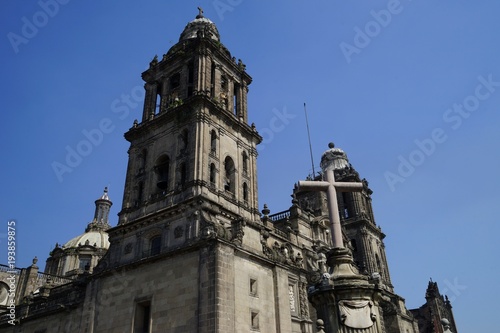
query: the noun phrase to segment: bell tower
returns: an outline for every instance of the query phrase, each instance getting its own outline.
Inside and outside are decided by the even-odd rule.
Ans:
[[[126,224],[150,214],[199,198],[209,201],[225,214],[239,216],[251,220],[259,220],[257,190],[256,161],[257,153],[256,146],[262,139],[253,125],[248,125],[247,106],[248,86],[252,79],[246,72],[243,62],[232,57],[228,49],[221,44],[218,31],[214,23],[203,16],[203,12],[200,8],[199,13],[193,21],[189,22],[181,34],[178,42],[160,60],[156,55],[142,75],[146,91],[141,122],[137,122],[124,136],[130,143],[129,156],[122,210],[119,214],[119,225]]]

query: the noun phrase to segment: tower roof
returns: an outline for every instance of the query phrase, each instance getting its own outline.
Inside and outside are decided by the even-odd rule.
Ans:
[[[86,231],[95,231],[106,230],[110,228],[108,219],[109,215],[109,210],[112,204],[109,198],[108,193],[108,189],[106,186],[103,193],[101,197],[95,201],[95,205],[96,205],[94,217],[92,221],[87,225]]]
[[[180,36],[179,41],[181,41],[198,37],[199,32],[207,37],[209,37],[217,41],[220,41],[220,36],[216,26],[211,20],[203,16],[203,10],[198,6],[199,13],[196,18],[187,24]]]

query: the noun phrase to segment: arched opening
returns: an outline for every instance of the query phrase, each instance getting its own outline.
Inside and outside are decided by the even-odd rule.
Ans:
[[[184,153],[186,150],[188,146],[189,136],[188,130],[186,129],[184,129],[179,136],[178,144],[180,153]]]
[[[351,239],[351,241],[350,241],[353,251],[353,252],[357,252],[358,248],[357,249],[357,244],[356,239]]]
[[[228,156],[225,160],[224,165],[225,173],[224,186],[224,190],[230,192],[234,194],[235,192],[235,166],[234,162],[232,158]]]
[[[150,254],[151,256],[159,254],[161,249],[161,236],[154,236],[150,241]]]
[[[187,179],[187,170],[186,163],[184,162],[182,162],[179,167],[179,185],[182,187],[184,187],[186,183]]]
[[[235,116],[239,116],[239,106],[240,102],[239,100],[240,86],[238,83],[234,83],[233,88],[233,113]]]
[[[137,186],[137,195],[136,206],[140,206],[142,204],[144,196],[144,185],[143,181],[140,181]]]
[[[210,91],[212,99],[214,96],[215,98],[215,75],[216,67],[215,63],[212,62],[211,66],[210,83],[211,84],[210,87],[211,88]]]
[[[375,254],[376,264],[376,268],[378,273],[382,274],[381,269],[381,262],[378,254]]]
[[[242,154],[242,168],[244,173],[247,174],[248,172],[248,156],[246,152],[244,151]]]
[[[217,135],[215,130],[211,130],[210,135],[211,143],[211,147],[210,151],[212,154],[216,154],[217,148]]]
[[[194,87],[193,89],[194,77],[194,62],[195,61],[191,60],[188,65],[188,82],[187,89],[188,87],[187,96],[189,97],[193,95]]]
[[[249,198],[248,191],[248,186],[246,182],[244,182],[242,188],[243,186],[243,199],[245,203],[248,203],[248,196]]]
[[[140,174],[144,173],[146,167],[147,155],[147,150],[145,149],[143,149],[140,154],[138,158],[139,159],[138,170],[138,174]]]
[[[210,172],[209,179],[211,184],[214,185],[215,185],[216,175],[216,168],[214,163],[211,163],[210,168]]]
[[[170,160],[168,156],[164,155],[162,155],[156,162],[155,166],[155,170],[157,175],[157,187],[162,190],[164,191],[168,189],[169,185],[169,178]]]

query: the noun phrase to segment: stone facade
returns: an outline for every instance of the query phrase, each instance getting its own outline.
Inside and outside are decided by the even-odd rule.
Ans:
[[[146,91],[142,120],[136,122],[124,136],[130,143],[129,156],[122,207],[116,227],[102,229],[109,237],[109,247],[97,264],[75,274],[59,269],[60,250],[53,251],[46,268],[58,277],[41,279],[36,267],[16,271],[18,283],[15,326],[11,325],[8,307],[1,308],[0,327],[5,332],[183,332],[216,333],[253,332],[272,333],[355,332],[414,333],[421,332],[413,314],[405,308],[404,299],[393,292],[383,241],[385,236],[375,221],[371,205],[371,190],[344,156],[335,172],[336,179],[346,182],[362,182],[362,191],[338,195],[344,249],[332,248],[330,225],[324,193],[293,190],[293,200],[289,210],[273,214],[267,206],[259,213],[258,207],[256,148],[262,139],[253,124],[248,124],[247,91],[252,80],[241,60],[236,60],[222,44],[216,26],[200,12],[186,27],[177,42],[160,60],[156,56],[142,75]],[[351,318],[346,309],[353,306],[371,311]],[[0,269],[3,281],[11,273]],[[351,324],[352,318],[360,318],[359,323]],[[311,180],[320,180],[322,175],[314,175]],[[103,219],[97,218],[94,227]]]

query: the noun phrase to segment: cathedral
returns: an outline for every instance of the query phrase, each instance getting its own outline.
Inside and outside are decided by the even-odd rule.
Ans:
[[[242,61],[236,59],[222,43],[216,25],[200,11],[196,18],[187,24],[176,43],[160,58],[155,56],[143,74],[145,97],[142,115],[124,135],[130,144],[122,204],[117,224],[113,227],[108,220],[112,202],[107,187],[95,203],[94,218],[82,229],[83,233],[64,244],[56,244],[46,261],[44,273],[39,271],[36,257],[29,268],[14,268],[0,264],[0,332],[62,332],[101,333],[116,332],[236,333],[245,332],[278,333],[458,333],[448,297],[440,294],[437,283],[430,281],[425,295],[426,303],[417,309],[407,309],[404,298],[395,293],[386,256],[383,231],[375,221],[368,182],[357,173],[343,150],[330,144],[321,159],[321,171],[303,181],[290,180],[292,200],[288,210],[272,214],[266,204],[259,210],[257,174],[257,147],[262,140],[256,125],[248,123],[247,94],[252,79]]]

